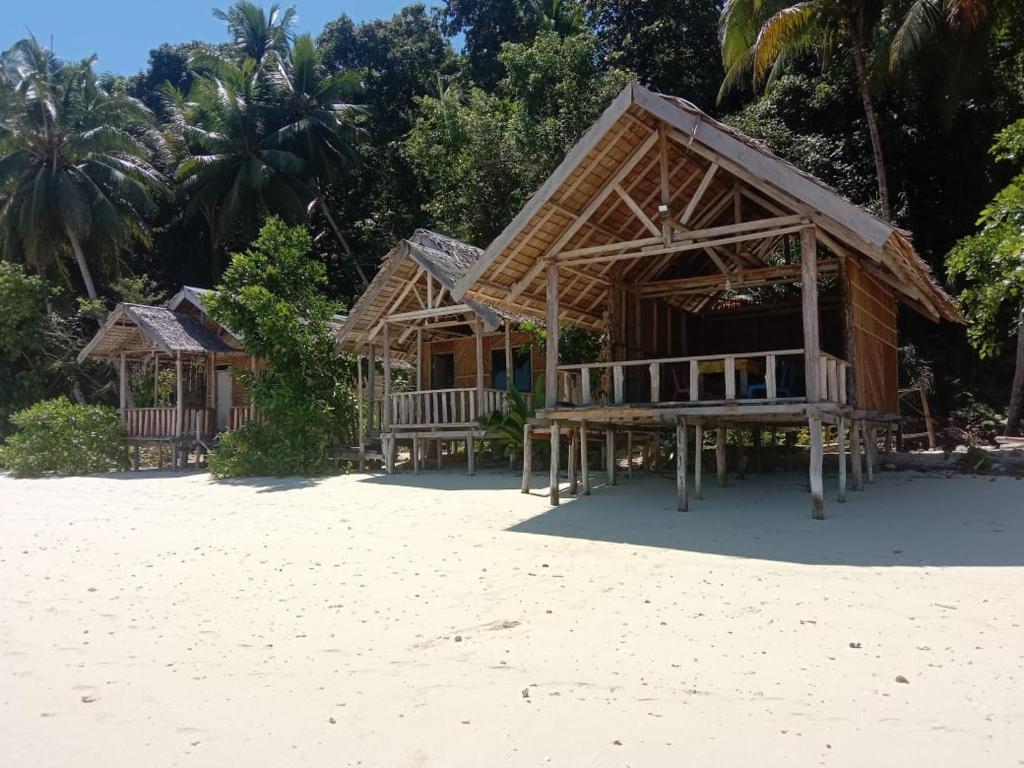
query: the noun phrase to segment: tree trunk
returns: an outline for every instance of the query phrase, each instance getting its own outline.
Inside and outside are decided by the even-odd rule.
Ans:
[[[1024,409],[1024,305],[1022,305],[1018,319],[1017,342],[1015,369],[1008,412],[1005,433],[1008,437],[1013,434],[1019,429],[1022,413]]]
[[[89,298],[95,300],[98,296],[91,274],[90,270],[80,243],[76,235],[69,231],[68,238],[71,245]]]
[[[362,282],[362,287],[365,288],[369,283],[367,277],[343,235],[323,197],[321,195],[317,200],[322,211],[347,255],[356,269]]]
[[[882,216],[887,221],[892,221],[892,214],[889,191],[887,173],[878,121],[871,94],[867,68],[865,22],[862,4],[853,25],[854,35],[853,53],[858,84],[868,127],[873,153]]]

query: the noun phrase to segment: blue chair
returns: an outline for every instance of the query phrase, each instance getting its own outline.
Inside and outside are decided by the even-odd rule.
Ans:
[[[793,396],[797,367],[792,361],[784,360],[776,360],[776,396],[780,398],[788,398]],[[748,386],[746,395],[748,399],[767,398],[767,382],[760,382]]]

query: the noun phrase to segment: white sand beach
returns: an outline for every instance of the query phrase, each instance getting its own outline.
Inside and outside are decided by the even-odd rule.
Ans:
[[[671,479],[637,476],[551,511],[542,494],[521,495],[515,477],[490,471],[469,479],[455,470],[385,478],[358,474],[319,481],[214,482],[206,474],[138,473],[104,477],[29,481],[0,478],[0,766],[718,766],[723,765],[1020,766],[1024,755],[1024,480],[884,472],[868,490],[839,506],[831,477],[826,522],[811,522],[803,475],[752,476],[724,490],[705,481],[706,499],[677,513]]]

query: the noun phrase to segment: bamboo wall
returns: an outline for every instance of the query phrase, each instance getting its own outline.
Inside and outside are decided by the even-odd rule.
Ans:
[[[865,272],[855,259],[846,259],[844,265],[848,302],[849,331],[853,348],[856,404],[859,409],[898,412],[898,349],[897,306],[893,291],[886,285]]]
[[[475,340],[472,336],[457,339],[424,343],[424,389],[432,388],[429,379],[431,355],[436,354],[454,353],[455,373],[455,388],[472,388],[476,386],[476,363]],[[504,331],[483,336],[484,387],[493,387],[491,364],[492,350],[504,350],[505,344]],[[543,381],[545,366],[543,350],[533,347],[531,351],[532,376],[535,387],[538,380]],[[514,331],[511,335],[513,349],[519,349],[531,343],[531,333]]]

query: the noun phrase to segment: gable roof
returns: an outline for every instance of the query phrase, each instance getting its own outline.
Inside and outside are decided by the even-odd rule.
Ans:
[[[428,302],[428,292],[421,284],[428,276],[436,282],[435,307],[451,307],[455,317],[465,317],[466,324],[479,317],[487,331],[492,332],[501,327],[504,317],[511,317],[512,313],[500,312],[472,298],[459,302],[451,299],[451,293],[457,281],[475,265],[482,253],[480,249],[439,233],[419,228],[410,237],[399,242],[388,252],[370,283],[357,300],[336,336],[339,348],[348,352],[361,352],[370,341],[380,342],[379,333],[385,316],[423,310]],[[410,334],[402,334],[391,340],[392,350],[401,357],[412,355],[417,340]],[[430,323],[423,326],[428,338],[443,338],[465,334],[454,327],[431,328]]]
[[[170,354],[234,353],[238,351],[193,316],[166,308],[125,302],[117,305],[94,337],[78,356],[80,362],[89,357],[112,358],[123,351],[142,352],[155,349]]]
[[[657,94],[633,82],[624,89],[506,228],[457,281],[453,293],[457,300],[466,296],[505,307],[525,307],[538,312],[544,309],[544,267],[556,252],[648,238],[652,248],[660,236],[662,177],[671,179],[670,215],[675,218],[692,199],[720,204],[696,209],[690,226],[701,231],[752,217],[780,222],[779,238],[789,234],[781,224],[814,223],[820,240],[839,256],[862,258],[871,274],[894,288],[898,298],[933,319],[961,320],[949,296],[933,281],[929,269],[914,250],[909,234],[849,201],[827,185],[776,156],[758,142],[708,116],[684,99]],[[570,285],[574,298],[559,309],[567,321],[599,329],[604,323],[598,310],[617,275],[603,265],[561,269],[564,285]],[[710,261],[695,249],[691,254],[661,260],[673,276],[700,275]],[[715,296],[669,298],[691,312]]]

